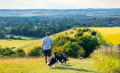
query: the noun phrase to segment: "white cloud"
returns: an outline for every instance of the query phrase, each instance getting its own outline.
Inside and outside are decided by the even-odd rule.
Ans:
[[[81,8],[120,8],[120,0],[0,0],[0,9],[5,9],[3,8],[8,9],[29,9],[33,8],[42,9],[42,8],[47,9],[45,8],[50,9],[66,9]]]

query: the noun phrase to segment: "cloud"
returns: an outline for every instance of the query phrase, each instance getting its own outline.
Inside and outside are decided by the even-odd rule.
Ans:
[[[44,9],[42,8],[47,9],[72,9],[77,8],[75,9],[84,8],[120,8],[120,0],[0,0],[0,9],[35,9],[33,8],[38,9]]]

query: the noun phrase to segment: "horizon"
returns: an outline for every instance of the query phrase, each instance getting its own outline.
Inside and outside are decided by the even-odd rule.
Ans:
[[[0,9],[1,10],[44,10],[44,8],[42,9],[43,8],[37,9],[38,8],[34,9],[36,8],[32,9]],[[77,8],[79,9],[74,9],[74,10],[87,9],[120,9],[120,8]],[[73,10],[71,9],[53,9],[55,8],[51,9],[49,9],[45,8],[48,10]]]
[[[81,0],[31,0],[27,1],[23,0],[0,0],[0,9],[84,9],[93,8],[97,9],[101,8],[99,9],[104,8],[110,9],[113,8],[120,8],[120,0],[104,0],[106,1],[102,0],[83,0],[85,1]]]

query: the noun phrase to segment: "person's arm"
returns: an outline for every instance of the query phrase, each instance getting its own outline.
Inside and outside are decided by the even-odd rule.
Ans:
[[[53,42],[52,45],[53,46],[55,47],[55,44]]]
[[[53,44],[51,45],[55,47],[55,45],[53,41],[53,39],[51,43]]]

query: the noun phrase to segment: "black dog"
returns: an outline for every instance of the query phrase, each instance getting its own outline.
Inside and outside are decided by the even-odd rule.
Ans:
[[[63,65],[64,61],[66,64],[67,59],[69,62],[69,60],[65,55],[64,57],[61,53],[58,58],[58,59]]]
[[[55,51],[54,54],[53,52],[54,57],[52,57],[50,63],[48,64],[51,68],[52,66],[55,67],[55,66],[58,62],[59,57]]]

